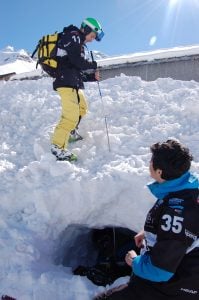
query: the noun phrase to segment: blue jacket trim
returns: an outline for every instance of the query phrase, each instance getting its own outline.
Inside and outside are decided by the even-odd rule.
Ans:
[[[192,189],[199,188],[199,180],[198,176],[195,175],[190,173],[191,172],[185,172],[181,177],[171,180],[164,181],[163,183],[154,182],[150,184],[147,185],[153,195],[159,199],[162,199],[170,193],[186,189]]]
[[[153,282],[166,282],[175,274],[159,268],[153,265],[151,261],[150,257],[148,254],[144,254],[144,255],[137,256],[137,257],[133,259],[132,267],[133,269],[133,273],[138,276],[147,280],[149,280]]]

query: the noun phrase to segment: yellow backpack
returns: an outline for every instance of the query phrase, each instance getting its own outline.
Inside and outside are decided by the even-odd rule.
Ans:
[[[57,44],[60,37],[61,33],[53,33],[55,34],[46,35],[41,38],[38,43],[38,44],[31,57],[32,57],[32,59],[37,52],[37,58],[38,58],[36,67],[37,67],[39,63],[42,69],[52,77],[56,77],[58,63],[57,56]]]

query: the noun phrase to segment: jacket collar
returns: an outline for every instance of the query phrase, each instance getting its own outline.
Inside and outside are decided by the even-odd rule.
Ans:
[[[199,188],[199,180],[198,176],[190,173],[191,172],[186,172],[180,177],[176,179],[164,181],[163,183],[154,182],[147,185],[147,186],[153,195],[159,199],[163,199],[166,196],[171,192],[175,192],[181,190],[188,189],[192,189]]]

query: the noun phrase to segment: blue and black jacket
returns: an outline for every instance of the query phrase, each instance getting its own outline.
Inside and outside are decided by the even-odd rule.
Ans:
[[[84,88],[83,82],[90,81],[95,81],[95,76],[94,72],[97,67],[97,63],[94,61],[91,62],[86,59],[85,56],[84,46],[85,36],[76,26],[70,25],[64,29],[60,36],[58,43],[57,55],[58,61],[57,75],[55,80],[53,86],[55,90],[60,87],[71,87],[76,89],[80,89]],[[90,70],[90,73],[85,71]]]
[[[161,183],[156,182],[148,185],[150,190],[158,199],[155,204],[149,212],[146,219],[144,228],[145,232],[145,246],[140,255],[135,258],[132,263],[133,273],[131,283],[140,299],[170,299],[169,296],[173,299],[199,299],[199,182],[198,178],[188,171],[179,178]],[[146,296],[146,291],[149,291],[151,298]],[[146,289],[144,292],[144,285]]]

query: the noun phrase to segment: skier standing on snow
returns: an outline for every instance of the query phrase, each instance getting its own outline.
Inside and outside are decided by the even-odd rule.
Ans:
[[[61,98],[62,110],[60,120],[54,131],[52,138],[51,153],[56,156],[58,160],[63,160],[72,161],[77,160],[76,155],[67,150],[68,142],[73,142],[82,139],[82,138],[77,131],[80,120],[87,113],[87,103],[82,89],[84,88],[84,81],[99,81],[99,73],[97,70],[97,63],[94,61],[90,62],[85,59],[85,55],[84,48],[85,44],[94,40],[100,41],[104,35],[102,28],[98,21],[92,18],[87,18],[82,23],[80,29],[75,26],[71,25],[65,28],[58,43],[57,58],[58,56],[58,70],[56,78],[53,84],[54,89],[57,91]],[[93,70],[89,73],[86,73],[85,70]]]
[[[155,204],[149,212],[145,222],[144,230],[135,236],[136,245],[141,248],[141,252],[138,256],[134,250],[128,252],[125,259],[127,264],[132,267],[133,273],[128,284],[109,291],[96,297],[94,299],[124,300],[166,300],[170,299],[177,300],[184,300],[199,299],[199,203],[199,178],[189,172],[192,158],[188,149],[184,147],[178,142],[174,140],[169,140],[163,143],[157,143],[151,146],[152,157],[150,164],[150,175],[156,181],[148,186],[153,195],[158,198]]]

